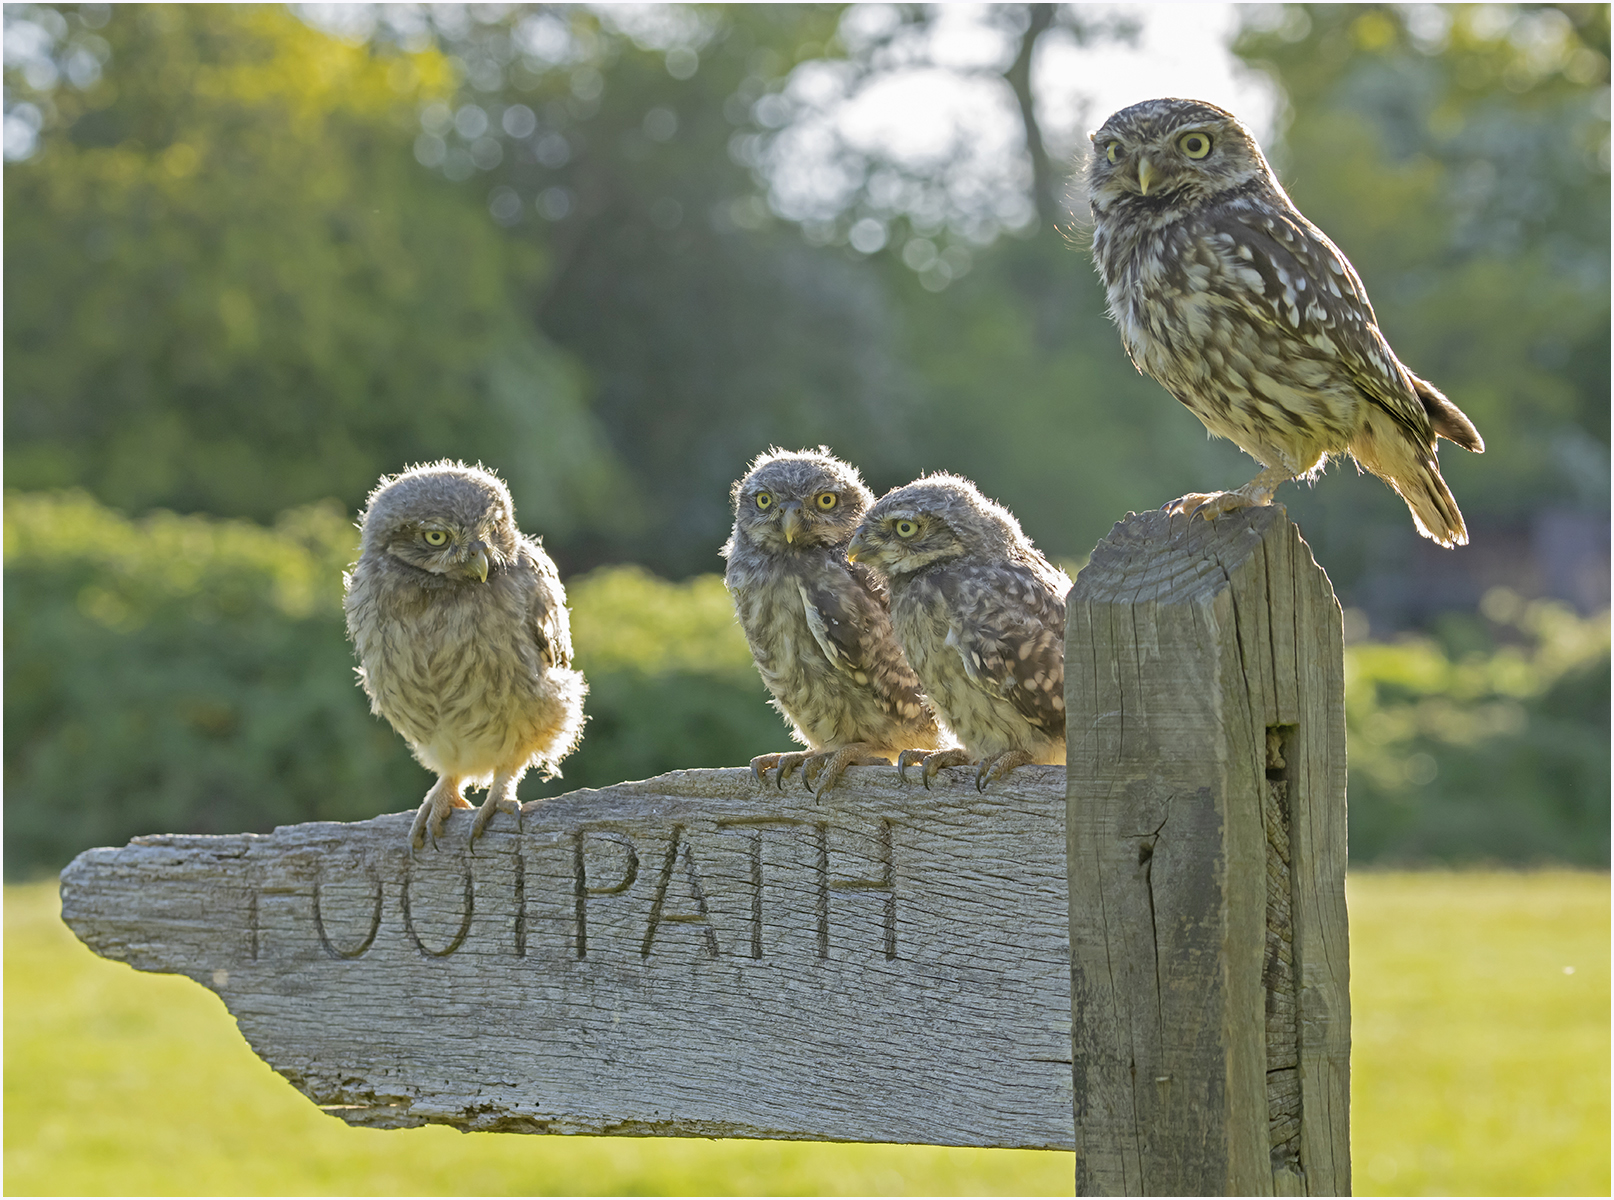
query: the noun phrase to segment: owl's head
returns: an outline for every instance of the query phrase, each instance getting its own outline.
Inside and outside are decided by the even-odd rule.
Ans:
[[[889,577],[904,577],[937,563],[966,559],[987,563],[1023,558],[1027,552],[1040,558],[1009,510],[985,497],[968,479],[938,472],[887,493],[868,510],[848,547],[848,557]]]
[[[1277,187],[1275,177],[1253,136],[1234,115],[1214,105],[1189,99],[1163,98],[1135,104],[1110,115],[1099,130],[1089,135],[1092,147],[1087,170],[1088,195],[1095,217],[1102,218],[1113,208],[1153,210],[1182,209],[1260,180]]]
[[[450,460],[415,466],[397,475],[383,478],[371,494],[361,522],[363,555],[376,554],[447,580],[485,582],[491,574],[515,559],[519,537],[508,487],[489,470]]]
[[[741,540],[774,553],[795,549],[844,545],[873,498],[856,468],[834,457],[825,446],[815,451],[788,452],[773,448],[753,460],[746,475],[733,486],[731,498],[735,513],[734,533],[722,552],[728,558]]]

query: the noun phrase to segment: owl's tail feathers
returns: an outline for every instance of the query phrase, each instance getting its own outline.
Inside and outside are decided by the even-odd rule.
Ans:
[[[1446,548],[1469,543],[1464,519],[1450,490],[1439,471],[1433,444],[1421,445],[1387,413],[1370,405],[1366,426],[1350,446],[1351,453],[1364,468],[1389,483],[1408,505],[1419,533]],[[1451,410],[1466,423],[1466,418],[1451,405]]]
[[[1484,442],[1471,420],[1433,385],[1408,372],[1416,394],[1424,407],[1435,433],[1474,453],[1484,453]]]

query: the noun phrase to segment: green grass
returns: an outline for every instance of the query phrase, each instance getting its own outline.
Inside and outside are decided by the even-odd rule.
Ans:
[[[1348,878],[1353,980],[1353,1162],[1356,1194],[1609,1195],[1610,1188],[1610,896],[1608,875],[1546,871],[1541,873],[1355,873]]]
[[[185,979],[141,974],[90,955],[58,921],[55,886],[45,882],[5,890],[5,1190],[9,1193],[464,1193],[1055,1194],[1072,1189],[1069,1154],[909,1147],[471,1135],[435,1128],[388,1132],[352,1129],[318,1111],[251,1054],[216,997]],[[1609,879],[1605,874],[1354,874],[1350,881],[1355,1036],[1353,1130],[1357,1194],[1607,1194],[1609,1189]]]

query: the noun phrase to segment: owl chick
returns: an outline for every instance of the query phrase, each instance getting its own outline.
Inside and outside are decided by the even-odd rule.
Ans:
[[[984,497],[969,480],[937,473],[886,494],[867,511],[848,547],[850,560],[872,567],[889,582],[893,626],[903,649],[940,714],[964,747],[924,755],[922,777],[927,786],[940,768],[978,761],[977,788],[1025,763],[1062,764],[1066,759],[1063,665],[1065,600],[1072,581],[1038,552],[1009,511]],[[902,774],[914,756],[904,753],[897,763]]]
[[[508,487],[489,471],[445,460],[383,478],[370,496],[362,522],[361,556],[346,578],[346,626],[361,664],[358,673],[375,713],[386,718],[409,744],[417,760],[440,776],[418,809],[408,840],[419,849],[428,830],[435,841],[451,808],[470,808],[461,791],[468,784],[489,787],[470,834],[474,841],[499,809],[518,813],[515,786],[530,766],[551,777],[581,737],[586,683],[570,665],[572,654],[568,612],[557,570],[539,543],[518,532]]]
[[[1407,503],[1419,532],[1444,546],[1467,544],[1465,522],[1436,464],[1437,435],[1479,454],[1485,444],[1469,419],[1434,386],[1408,371],[1386,342],[1359,276],[1341,251],[1293,206],[1248,130],[1231,114],[1206,102],[1169,98],[1138,103],[1113,114],[1095,134],[1087,181],[1093,219],[1092,252],[1130,359],[1198,416],[1212,433],[1232,440],[1266,468],[1238,491],[1185,496],[1165,507],[1212,517],[1239,507],[1269,504],[1282,481],[1318,476],[1331,455],[1348,451],[1359,465],[1388,482]]]
[[[736,523],[722,553],[729,560],[724,578],[757,666],[779,710],[809,752],[761,755],[751,762],[759,780],[773,766],[778,786],[799,765],[809,787],[831,788],[848,766],[890,762],[896,753],[910,749],[933,750],[946,743],[935,715],[893,634],[886,592],[867,568],[847,562],[846,545],[872,497],[856,469],[821,449],[815,453],[772,450],[758,457],[731,491]]]

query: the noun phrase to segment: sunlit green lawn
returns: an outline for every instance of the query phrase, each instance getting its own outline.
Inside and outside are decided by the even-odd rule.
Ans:
[[[5,889],[5,1191],[20,1193],[1069,1193],[1073,1164],[1069,1154],[907,1147],[470,1135],[439,1128],[384,1132],[350,1128],[316,1110],[249,1052],[217,997],[185,979],[147,975],[95,958],[59,923],[53,883]],[[1358,1194],[1609,1193],[1609,879],[1596,874],[1356,874],[1350,881],[1354,1027],[1353,1149]]]

